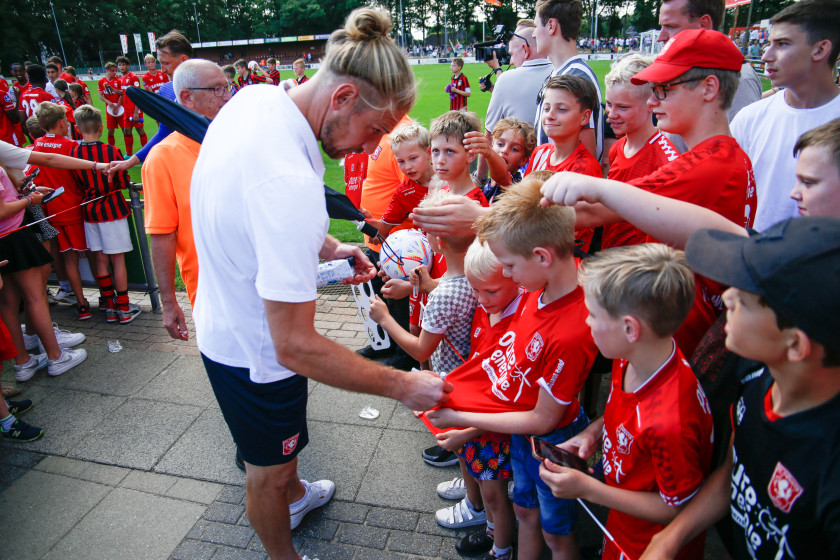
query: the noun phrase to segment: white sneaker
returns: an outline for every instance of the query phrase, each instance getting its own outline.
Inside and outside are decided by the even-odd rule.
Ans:
[[[302,558],[302,560],[319,560],[316,558],[308,559],[310,558],[306,555],[305,554]]]
[[[295,504],[295,509],[290,508],[290,513],[291,529],[297,528],[307,513],[316,508],[321,507],[329,502],[335,491],[335,484],[329,480],[322,480],[310,483],[305,480],[300,480],[306,489],[305,497]]]
[[[14,368],[16,381],[22,382],[27,381],[33,377],[35,373],[46,366],[48,362],[46,354],[41,354],[33,355],[29,354],[29,361],[23,365],[15,365]]]
[[[85,334],[81,333],[73,333],[67,330],[60,329],[56,323],[52,324],[59,348],[70,348],[84,342],[86,338]],[[27,336],[32,336],[36,338],[38,348],[41,353],[45,352],[43,345],[37,335],[24,335]]]
[[[125,311],[121,309],[117,309],[117,313],[119,320],[119,324],[126,324],[132,321],[141,314],[141,310],[138,304],[130,303],[128,305],[129,309]]]
[[[62,353],[58,360],[48,361],[48,375],[53,376],[58,376],[84,361],[88,355],[84,349],[62,349]]]
[[[451,529],[455,529],[486,524],[486,511],[475,512],[467,502],[466,496],[463,500],[452,506],[438,510],[435,515],[436,522],[443,527]]]
[[[457,477],[449,481],[441,483],[437,486],[437,493],[441,498],[449,500],[462,500],[466,495],[466,489],[464,479],[461,477]]]
[[[46,288],[46,293],[48,304],[51,305],[56,304],[57,302],[54,298],[54,296],[49,287]]]
[[[52,298],[57,302],[69,304],[74,305],[79,305],[76,296],[70,292],[66,292],[59,288],[58,292]]]

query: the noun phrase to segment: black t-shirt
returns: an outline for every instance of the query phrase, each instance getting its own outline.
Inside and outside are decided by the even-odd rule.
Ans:
[[[735,436],[734,443],[734,463],[731,484],[731,508],[734,536],[734,558],[739,559],[840,559],[840,395],[817,407],[771,421],[765,409],[765,400],[773,380],[766,368],[761,367],[742,379],[743,391],[732,411]]]

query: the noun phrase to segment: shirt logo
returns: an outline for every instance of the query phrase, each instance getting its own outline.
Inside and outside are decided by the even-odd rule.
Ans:
[[[477,327],[474,332],[473,336],[474,338],[478,337],[481,330],[481,327]]]
[[[623,454],[630,454],[630,450],[634,437],[622,424],[618,426],[616,432],[617,444],[616,446],[618,451]]]
[[[290,455],[296,448],[298,442],[299,434],[296,434],[290,438],[283,441],[283,455]]]
[[[538,332],[534,334],[531,340],[528,344],[526,350],[526,356],[531,362],[535,361],[541,352],[544,346],[544,342],[540,334]]]
[[[373,154],[370,155],[370,158],[375,161],[377,160],[380,155],[382,151],[382,150],[381,146],[377,146]]]
[[[801,496],[804,491],[802,487],[786,467],[778,461],[767,490],[772,502],[777,508],[786,513],[789,513],[796,500]]]

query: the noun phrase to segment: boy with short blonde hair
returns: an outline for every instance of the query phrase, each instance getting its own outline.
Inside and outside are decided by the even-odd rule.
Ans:
[[[309,79],[305,74],[305,70],[306,62],[301,58],[293,61],[293,72],[295,76],[293,79],[295,85],[300,85],[308,81]]]
[[[601,446],[605,484],[584,473],[543,461],[540,475],[557,497],[580,498],[611,508],[606,526],[616,541],[606,540],[602,559],[617,560],[624,554],[639,559],[653,536],[667,524],[699,489],[709,472],[712,450],[712,418],[707,399],[687,361],[672,338],[693,305],[695,290],[694,278],[683,253],[660,244],[643,244],[604,251],[581,262],[578,279],[584,290],[592,335],[602,354],[613,361],[610,395],[603,415],[581,433],[559,446],[587,461]],[[702,559],[704,550],[702,534],[685,549],[679,559]]]
[[[454,389],[445,408],[428,412],[427,417],[438,428],[469,426],[483,430],[512,434],[511,453],[514,478],[514,507],[519,523],[519,557],[524,560],[537,560],[546,541],[555,558],[576,557],[577,541],[574,532],[578,504],[572,501],[556,499],[539,477],[539,462],[531,456],[531,446],[525,434],[541,434],[550,443],[559,444],[579,433],[589,424],[577,398],[598,352],[587,326],[583,290],[577,285],[577,266],[574,257],[574,209],[540,207],[540,190],[545,173],[530,175],[503,195],[476,224],[479,240],[486,242],[502,265],[504,272],[527,291],[511,324],[483,353],[450,376]]]
[[[482,192],[474,183],[470,174],[469,165],[477,157],[464,146],[468,133],[476,133],[475,137],[480,136],[481,124],[475,113],[451,110],[433,120],[430,128],[432,161],[436,175],[442,180],[446,182],[444,189],[456,195],[463,195],[476,201],[483,206],[489,206]]]

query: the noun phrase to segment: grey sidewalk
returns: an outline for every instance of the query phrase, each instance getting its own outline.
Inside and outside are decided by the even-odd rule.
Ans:
[[[27,444],[0,443],[0,559],[262,559],[266,556],[244,513],[244,475],[234,466],[234,446],[211,391],[196,346],[190,317],[190,342],[172,341],[142,294],[132,294],[132,300],[143,305],[144,313],[129,325],[107,324],[102,314],[95,310],[93,320],[78,322],[71,306],[52,306],[53,318],[62,328],[86,333],[87,362],[55,379],[41,372],[19,387],[36,405],[23,419],[46,430],[41,440]],[[309,422],[311,444],[300,454],[300,476],[310,480],[332,478],[338,487],[331,504],[310,514],[293,534],[299,553],[323,559],[459,558],[453,544],[467,532],[442,530],[433,520],[434,511],[449,504],[436,496],[435,485],[457,475],[457,468],[438,469],[424,465],[419,452],[433,443],[432,437],[406,407],[388,399],[350,393],[310,381]],[[315,323],[319,331],[354,350],[368,343],[351,295],[320,295]],[[357,415],[367,404],[381,411],[377,420],[364,420]],[[601,538],[591,525],[582,532],[584,544],[595,544]],[[108,353],[107,340],[119,339],[125,349],[118,353]],[[1,378],[13,384],[12,362],[6,362]],[[90,290],[88,298],[96,303],[96,293]],[[190,309],[185,297],[182,307]]]

